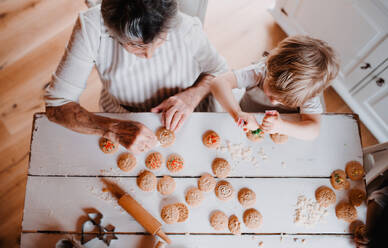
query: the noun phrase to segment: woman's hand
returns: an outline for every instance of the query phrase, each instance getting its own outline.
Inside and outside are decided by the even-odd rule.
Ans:
[[[184,91],[175,95],[170,97],[157,106],[151,109],[151,112],[156,113],[162,113],[162,119],[161,117],[162,125],[168,129],[172,131],[178,131],[186,120],[192,113],[195,107],[190,103],[194,102],[189,99],[195,98],[193,97],[194,91]]]
[[[144,125],[138,122],[134,121],[128,121],[116,120],[109,125],[109,130],[104,137],[105,137],[119,143],[134,154],[138,154],[144,152],[146,152],[152,148],[157,144],[157,139],[154,133],[148,128]]]
[[[266,114],[264,118],[262,123],[261,128],[264,132],[272,134],[275,133],[283,133],[283,121],[280,116],[280,114],[276,111],[272,111],[271,114]]]

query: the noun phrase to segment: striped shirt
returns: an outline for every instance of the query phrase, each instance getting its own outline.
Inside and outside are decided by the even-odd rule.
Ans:
[[[99,102],[102,112],[145,112],[158,105],[165,99],[193,85],[201,73],[216,75],[227,71],[227,66],[225,61],[217,52],[207,39],[199,19],[179,12],[176,17],[175,24],[168,32],[166,41],[156,49],[151,59],[140,58],[128,52],[120,45],[118,41],[110,36],[104,24],[99,5],[80,14],[64,55],[46,91],[45,98],[46,106],[59,106],[71,102],[78,102],[80,96],[86,86],[87,79],[93,67],[96,67],[103,85]],[[209,96],[198,106],[197,111],[212,111],[213,101]]]

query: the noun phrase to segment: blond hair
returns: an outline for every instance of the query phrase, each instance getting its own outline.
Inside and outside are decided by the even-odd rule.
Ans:
[[[332,48],[328,46],[326,42],[306,36],[293,36],[285,39],[273,50],[270,52],[266,61],[267,71],[266,79],[268,82],[269,89],[275,98],[284,105],[291,107],[297,107],[301,106],[308,100],[316,96],[329,86],[332,80],[337,76],[339,69],[339,64],[335,53]]]

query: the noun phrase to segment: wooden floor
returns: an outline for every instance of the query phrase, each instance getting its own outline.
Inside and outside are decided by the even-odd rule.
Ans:
[[[35,112],[44,111],[44,104],[42,100],[43,88],[49,81],[62,55],[78,12],[87,9],[83,0],[1,0],[0,5],[0,137],[3,141],[0,145],[0,247],[17,247],[22,219],[32,117]],[[205,21],[205,29],[211,41],[218,50],[227,60],[231,68],[236,68],[248,65],[258,59],[264,51],[273,47],[286,36],[266,10],[273,0],[251,0],[223,0],[221,7],[219,1],[210,0]],[[91,111],[98,111],[97,102],[101,86],[95,69],[89,79],[87,88],[80,100],[81,104]],[[333,89],[329,88],[325,93],[325,98],[328,112],[352,112]],[[361,123],[361,130],[363,146],[371,145],[378,142]]]

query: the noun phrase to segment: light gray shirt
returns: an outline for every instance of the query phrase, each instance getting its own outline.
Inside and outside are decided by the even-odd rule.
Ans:
[[[47,106],[59,106],[72,101],[76,103],[86,86],[86,82],[93,66],[96,67],[103,85],[99,102],[102,112],[139,112],[148,111],[159,104],[165,99],[193,85],[201,73],[217,75],[228,70],[225,60],[217,52],[207,39],[199,19],[178,12],[174,26],[169,30],[166,41],[158,48],[151,59],[140,58],[128,52],[113,38],[109,34],[102,17],[99,5],[80,14],[65,53],[49,86],[46,90],[45,99]],[[212,101],[209,97],[198,107],[202,112],[211,110]]]

